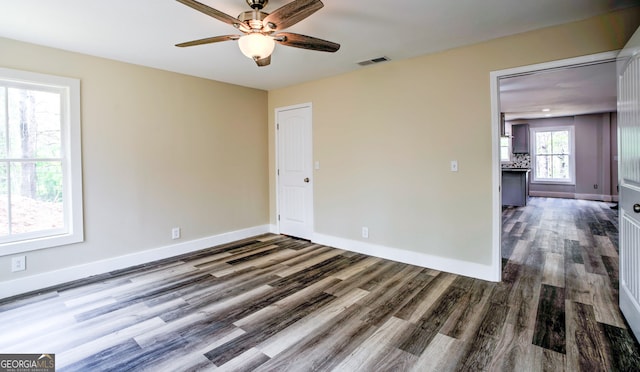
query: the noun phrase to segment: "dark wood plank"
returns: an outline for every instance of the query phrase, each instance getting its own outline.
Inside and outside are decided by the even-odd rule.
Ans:
[[[592,306],[583,304],[577,302],[573,304],[574,312],[573,317],[576,325],[575,336],[578,352],[578,361],[580,369],[586,371],[604,370],[609,369],[606,356],[607,353],[604,342],[602,329],[596,321],[594,312]]]
[[[488,305],[490,296],[496,284],[480,281],[474,281],[469,291],[465,293],[458,303],[456,308],[443,326],[439,332],[445,335],[455,338],[465,340],[469,338],[477,328],[473,325],[479,325],[480,318],[485,311]]]
[[[551,350],[565,354],[566,352],[565,302],[564,288],[557,287],[543,284],[541,290],[533,339],[533,344]]]
[[[433,278],[429,275],[421,268],[415,275],[402,275],[397,282],[391,281],[385,290],[378,293],[374,292],[359,302],[363,305],[372,308],[368,313],[361,318],[363,322],[376,326],[380,326],[385,322],[407,302]],[[400,271],[399,275],[404,273]]]
[[[599,325],[603,328],[604,337],[608,347],[608,351],[607,355],[611,365],[612,370],[619,371],[627,371],[640,370],[640,355],[637,350],[640,350],[640,346],[633,336],[628,330],[602,323]]]
[[[564,241],[565,257],[565,261],[572,262],[578,264],[584,264],[583,254],[583,250],[580,246],[580,242],[573,240],[565,239]]]
[[[398,348],[415,355],[420,355],[426,348],[444,324],[454,309],[458,301],[462,298],[466,291],[457,287],[452,287],[441,296],[430,310],[419,321],[414,331],[407,335],[405,339],[400,342]]]
[[[478,330],[466,346],[466,349],[460,361],[458,370],[463,371],[476,371],[487,370],[497,346],[505,324],[509,307],[498,303],[490,303],[483,316]]]
[[[434,277],[428,276],[425,281],[425,286],[396,312],[395,316],[401,319],[409,320],[416,311],[419,311],[420,306],[432,292],[437,292],[446,281],[451,279],[446,273],[442,273]],[[424,314],[422,313],[418,314],[418,318]],[[431,303],[427,304],[431,306]]]
[[[619,259],[612,257],[602,256],[602,261],[607,271],[611,285],[609,289],[616,304],[619,302],[619,268],[618,270]]]

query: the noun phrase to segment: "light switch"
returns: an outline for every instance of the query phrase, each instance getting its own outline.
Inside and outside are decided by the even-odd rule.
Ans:
[[[315,161],[314,166],[315,169],[318,170],[320,169],[320,163],[319,161]]]
[[[457,172],[458,170],[458,164],[457,160],[452,160],[450,166],[451,171],[453,172]]]

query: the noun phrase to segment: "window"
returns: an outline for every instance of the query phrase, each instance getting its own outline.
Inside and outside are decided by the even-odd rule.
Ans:
[[[508,136],[504,137],[500,137],[500,159],[502,163],[511,162],[511,138]]]
[[[573,152],[574,144],[573,127],[563,127],[559,128],[533,128],[533,164],[533,182],[564,183],[574,184],[574,156]]]
[[[0,68],[0,254],[10,254],[83,241],[80,134],[80,85],[78,80]]]

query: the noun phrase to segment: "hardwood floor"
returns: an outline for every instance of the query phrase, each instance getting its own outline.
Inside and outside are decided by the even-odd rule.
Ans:
[[[55,353],[58,371],[133,370],[174,371],[198,370],[317,371],[627,371],[640,370],[640,350],[618,309],[617,213],[603,203],[556,199],[534,198],[528,207],[506,209],[503,213],[503,282],[493,283],[362,255],[281,236],[267,235],[54,288],[38,293],[0,301],[0,353]]]

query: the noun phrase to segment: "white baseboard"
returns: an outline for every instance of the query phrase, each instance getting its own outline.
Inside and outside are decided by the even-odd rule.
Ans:
[[[267,233],[271,231],[271,225],[262,225],[245,229],[220,234],[204,238],[188,241],[135,253],[80,265],[8,281],[0,282],[0,299],[38,290],[48,287],[113,271],[143,264],[192,252],[235,241],[240,240]]]
[[[573,199],[575,198],[575,194],[574,193],[566,192],[561,192],[543,191],[539,191],[529,190],[529,195],[533,197],[545,197],[560,198],[564,198]]]
[[[612,200],[612,196],[610,195],[596,194],[575,194],[575,199],[588,200],[598,201],[611,202]]]
[[[539,191],[530,190],[529,195],[533,197],[541,197],[564,198],[573,199],[588,200],[609,202],[613,202],[618,200],[618,196],[614,195],[594,194],[584,194],[565,192]]]
[[[490,266],[464,261],[425,254],[417,252],[405,250],[367,243],[360,241],[353,240],[315,233],[313,237],[312,241],[316,243],[350,251],[395,261],[424,267],[488,281],[498,282],[501,269]]]
[[[76,280],[87,278],[98,275],[192,252],[270,232],[277,233],[277,225],[263,225],[189,241],[130,254],[21,278],[0,283],[0,299],[34,291]],[[489,281],[498,281],[500,269],[491,266],[436,256],[373,244],[316,233],[312,240],[316,243],[404,263],[410,264]]]

